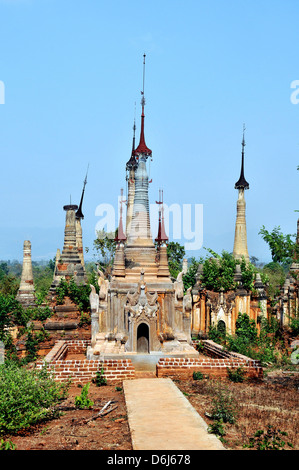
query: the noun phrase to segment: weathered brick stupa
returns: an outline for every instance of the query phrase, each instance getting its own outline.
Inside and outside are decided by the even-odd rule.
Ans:
[[[66,212],[66,216],[64,236],[64,245],[61,254],[57,253],[55,266],[53,280],[49,291],[50,295],[55,293],[56,287],[60,284],[61,278],[69,281],[72,277],[77,284],[86,284],[86,279],[84,266],[82,263],[77,244],[76,221],[76,212],[79,206],[70,204],[63,207]]]
[[[235,259],[242,259],[243,256],[248,263],[249,261],[249,257],[247,245],[246,215],[246,204],[244,194],[245,190],[249,189],[249,185],[245,178],[244,173],[244,159],[245,137],[244,138],[245,127],[243,127],[242,153],[241,170],[240,177],[235,185],[235,189],[238,189],[237,212],[236,222],[235,229],[235,235],[233,251],[233,255]]]
[[[19,302],[25,307],[35,306],[35,290],[34,286],[32,266],[31,251],[31,243],[29,240],[25,240],[23,247],[23,262],[21,280],[19,289],[16,297]]]
[[[197,351],[191,346],[191,321],[190,310],[183,308],[183,288],[182,275],[174,284],[170,278],[166,248],[167,237],[165,233],[162,201],[160,199],[159,224],[158,234],[156,241],[158,248],[156,249],[151,233],[149,210],[147,159],[152,157],[152,151],[146,146],[144,127],[145,116],[144,111],[145,102],[143,86],[142,97],[141,129],[139,145],[135,149],[134,140],[131,157],[126,167],[129,171],[128,186],[128,206],[125,233],[123,229],[122,210],[123,199],[121,206],[115,256],[111,279],[106,280],[100,272],[99,281],[100,290],[98,296],[93,286],[91,295],[92,325],[91,346],[86,354],[88,358],[121,356],[141,354],[179,355],[198,356]]]

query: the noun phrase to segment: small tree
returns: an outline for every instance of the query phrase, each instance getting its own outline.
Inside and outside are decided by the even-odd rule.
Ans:
[[[276,226],[271,232],[265,229],[263,225],[259,232],[265,242],[268,243],[270,249],[273,262],[277,262],[283,264],[290,264],[296,251],[299,255],[298,251],[298,247],[295,241],[291,240],[296,236],[290,234],[284,235],[281,231],[280,226]]]
[[[167,251],[169,270],[172,277],[176,279],[179,273],[182,269],[182,261],[185,255],[185,251],[184,247],[177,242],[169,242],[167,246]]]
[[[114,259],[115,252],[116,248],[116,243],[115,239],[117,234],[117,230],[114,234],[113,232],[108,233],[103,230],[99,230],[101,231],[97,231],[97,237],[94,241],[93,245],[99,257],[99,261],[102,266],[108,275],[110,274]]]

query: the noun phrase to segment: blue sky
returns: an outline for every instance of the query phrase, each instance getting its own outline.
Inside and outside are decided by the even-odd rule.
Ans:
[[[244,121],[246,126],[245,175],[251,187],[246,193],[248,244],[249,253],[264,261],[271,260],[269,249],[258,233],[263,224],[270,230],[279,224],[284,233],[296,233],[298,198],[299,104],[291,103],[291,81],[299,80],[298,59],[298,25],[299,5],[296,0],[207,1],[193,0],[128,1],[118,0],[0,0],[0,81],[5,85],[5,103],[0,105],[0,139],[1,177],[0,259],[22,259],[23,240],[31,239],[33,260],[50,259],[63,244],[65,214],[62,207],[70,202],[78,203],[88,163],[89,171],[85,195],[83,228],[84,244],[91,248],[99,218],[94,214],[99,204],[110,204],[116,207],[121,186],[125,188],[125,163],[130,157],[133,123],[136,103],[137,141],[140,128],[140,91],[142,87],[142,55],[146,53],[145,95],[146,99],[146,142],[153,152],[151,167],[150,203],[157,201],[159,188],[163,187],[165,204],[203,204],[203,246],[219,252],[233,249],[237,193],[234,187],[240,172],[242,129]],[[156,237],[156,220],[152,220],[152,235]],[[188,254],[196,256],[207,253],[202,249]]]

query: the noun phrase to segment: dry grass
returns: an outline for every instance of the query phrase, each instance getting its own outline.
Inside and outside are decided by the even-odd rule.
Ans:
[[[237,418],[234,424],[224,423],[225,434],[223,438],[223,443],[228,449],[237,450],[244,449],[250,438],[259,430],[267,431],[268,424],[274,427],[273,428],[287,433],[284,450],[290,449],[299,450],[299,373],[288,373],[278,372],[270,374],[262,381],[258,382],[246,381],[242,383],[234,383],[226,379],[219,380],[209,379],[184,381],[176,383],[194,407],[209,425],[214,421],[206,415],[212,408],[213,399],[217,396],[217,391],[220,387],[227,396],[231,396],[236,406]],[[292,444],[292,448],[287,445],[288,441]]]

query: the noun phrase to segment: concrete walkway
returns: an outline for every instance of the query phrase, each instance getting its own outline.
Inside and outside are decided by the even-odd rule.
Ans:
[[[133,446],[133,450],[225,450],[224,446],[216,436],[207,432],[207,425],[191,405],[187,399],[176,386],[170,378],[143,378],[141,379],[127,380],[123,383],[128,415],[129,424]]]

